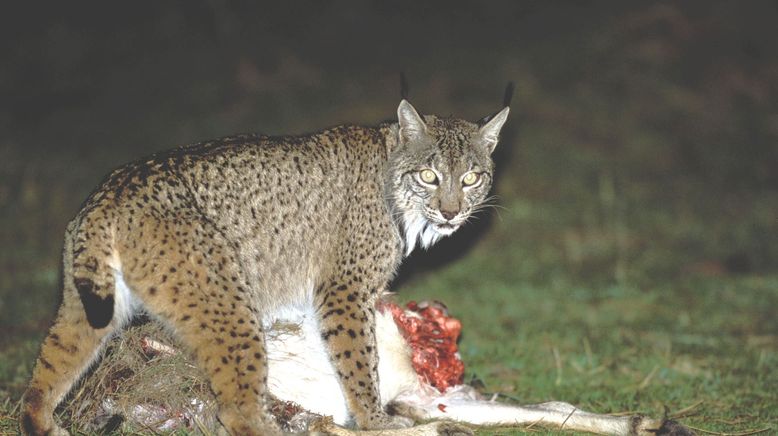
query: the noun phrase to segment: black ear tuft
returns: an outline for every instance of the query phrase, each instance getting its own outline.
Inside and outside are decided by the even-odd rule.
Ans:
[[[513,82],[509,81],[506,86],[504,93],[503,100],[503,107],[509,107],[513,96],[515,87]],[[489,122],[496,113],[495,114],[489,115],[477,121],[478,126],[482,126]]]
[[[405,76],[404,72],[400,72],[400,90],[402,99],[408,100],[409,92],[409,87],[406,76]]]
[[[503,107],[509,107],[514,93],[514,83],[511,81],[509,81],[504,92]]]

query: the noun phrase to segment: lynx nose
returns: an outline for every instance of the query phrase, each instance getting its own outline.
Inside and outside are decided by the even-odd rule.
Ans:
[[[443,217],[447,220],[451,220],[458,215],[458,211],[453,211],[445,210],[441,209],[440,212]]]

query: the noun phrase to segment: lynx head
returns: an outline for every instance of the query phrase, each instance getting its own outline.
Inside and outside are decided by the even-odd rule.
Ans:
[[[491,155],[498,141],[500,131],[507,118],[509,110],[507,106],[496,114],[477,123],[454,118],[441,118],[431,115],[421,116],[408,101],[403,100],[398,107],[398,123],[393,130],[396,142],[391,158],[387,194],[394,214],[405,233],[406,255],[410,253],[419,241],[425,249],[441,237],[449,235],[459,228],[485,201],[492,183],[493,164]]]

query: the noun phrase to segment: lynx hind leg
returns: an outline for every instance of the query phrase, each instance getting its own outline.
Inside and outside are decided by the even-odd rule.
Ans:
[[[143,234],[151,240],[145,246],[154,248],[155,252],[130,242],[123,262],[128,283],[135,290],[148,311],[171,326],[177,335],[192,352],[198,365],[206,374],[219,404],[219,419],[231,435],[266,435],[280,432],[266,408],[267,366],[263,332],[259,318],[250,304],[247,284],[243,278],[235,252],[222,236],[208,225],[192,218],[162,222],[145,216]]]
[[[81,278],[81,283],[90,283],[101,282],[106,286],[103,290],[110,298],[111,307],[90,306],[91,300],[85,299],[84,290],[78,289],[73,273],[72,262],[72,241],[70,232],[66,237],[66,244],[64,253],[63,300],[53,325],[43,343],[33,373],[31,381],[23,397],[20,424],[22,434],[35,435],[64,435],[69,434],[54,423],[53,412],[59,403],[99,354],[108,336],[118,328],[128,318],[128,314],[117,318],[114,313],[114,285],[111,271],[105,262],[95,264],[93,270]],[[94,326],[94,319],[102,320],[99,328]],[[118,299],[129,298],[128,294],[121,294]],[[128,311],[131,305],[123,304],[124,310]],[[93,311],[90,316],[88,309]],[[99,313],[100,310],[108,313]]]
[[[68,433],[57,426],[53,418],[53,412],[59,403],[90,365],[99,353],[108,335],[116,329],[110,324],[102,329],[92,329],[88,323],[81,303],[73,293],[66,288],[65,297],[57,318],[43,344],[33,372],[32,379],[23,398],[21,425],[22,433],[30,435],[39,435],[43,434],[64,435]]]

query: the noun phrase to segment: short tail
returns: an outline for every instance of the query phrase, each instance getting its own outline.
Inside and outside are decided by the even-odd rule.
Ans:
[[[64,260],[64,280],[66,289],[70,284],[66,282],[72,279],[72,284],[77,291],[84,308],[87,320],[92,328],[99,329],[106,327],[113,319],[115,281],[113,272],[108,262],[113,252],[113,241],[112,226],[107,217],[99,213],[99,209],[92,209],[81,214],[73,221],[66,237]]]

